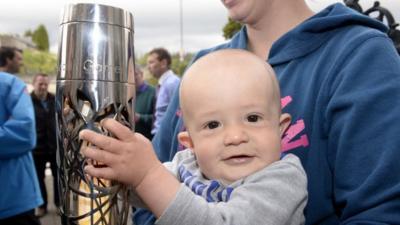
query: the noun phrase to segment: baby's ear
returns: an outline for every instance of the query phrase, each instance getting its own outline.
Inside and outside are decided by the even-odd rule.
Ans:
[[[183,131],[178,134],[178,139],[179,143],[183,145],[184,146],[186,147],[184,148],[193,148],[193,142],[188,132],[189,131]]]
[[[291,120],[291,118],[290,114],[286,113],[283,113],[280,117],[280,134],[282,138],[288,128],[290,124]]]

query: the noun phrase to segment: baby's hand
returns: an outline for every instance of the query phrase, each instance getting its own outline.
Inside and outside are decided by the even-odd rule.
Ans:
[[[105,166],[99,167],[95,167],[92,165],[87,165],[85,168],[85,172],[94,177],[116,180],[137,187],[150,172],[160,166],[161,162],[157,159],[150,141],[140,134],[134,133],[126,127],[122,125],[118,122],[112,119],[106,119],[100,124],[116,137],[114,138],[102,135],[89,130],[84,130],[80,132],[80,138],[92,144],[94,146],[82,148],[82,153],[88,158],[92,159],[100,164]]]

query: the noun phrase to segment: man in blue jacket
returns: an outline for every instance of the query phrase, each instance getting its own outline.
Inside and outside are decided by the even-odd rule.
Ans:
[[[1,192],[0,197],[0,225],[34,225],[41,224],[34,214],[34,209],[43,203],[31,153],[36,143],[34,112],[30,96],[23,81],[12,75],[18,73],[19,69],[22,64],[22,52],[16,48],[6,47],[0,48],[0,178],[1,184],[0,188]]]

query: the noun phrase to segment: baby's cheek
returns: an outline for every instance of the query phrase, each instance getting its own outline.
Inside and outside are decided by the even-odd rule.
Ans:
[[[214,162],[215,161],[204,155],[195,156],[197,157],[197,162],[202,173],[208,177],[213,176],[210,174],[213,170]]]

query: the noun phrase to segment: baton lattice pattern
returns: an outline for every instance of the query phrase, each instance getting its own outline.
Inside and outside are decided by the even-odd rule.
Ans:
[[[84,129],[90,129],[108,136],[111,135],[100,126],[100,121],[105,118],[111,117],[130,127],[128,118],[129,114],[124,104],[114,103],[108,105],[99,110],[94,110],[90,100],[79,99],[79,95],[74,99],[64,96],[62,102],[58,102],[61,109],[57,111],[58,133],[58,162],[59,168],[60,210],[62,217],[62,221],[64,225],[77,224],[84,225],[88,224],[93,225],[121,225],[126,224],[128,215],[128,207],[127,196],[128,192],[126,187],[119,183],[108,180],[89,177],[85,174],[83,169],[88,163],[92,163],[96,166],[103,166],[95,162],[89,162],[81,153],[82,147],[87,146],[86,142],[79,140],[79,132]]]

